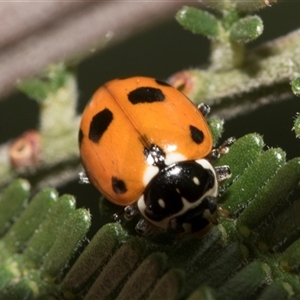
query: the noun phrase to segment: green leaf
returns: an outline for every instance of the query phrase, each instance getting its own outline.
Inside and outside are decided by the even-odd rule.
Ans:
[[[291,87],[293,92],[296,96],[300,97],[300,77],[297,78],[291,81]]]
[[[128,277],[137,267],[140,262],[147,256],[149,249],[147,248],[147,244],[144,240],[137,238],[132,238],[120,247],[113,256],[95,281],[92,286],[89,290],[85,298],[87,300],[95,299],[97,294],[98,296],[100,293],[103,299],[115,299],[121,288],[124,283]]]
[[[300,138],[300,114],[297,114],[296,118],[294,122],[293,131],[294,129],[297,138]]]
[[[195,264],[193,275],[189,276],[188,280],[186,282],[186,290],[191,293],[195,288],[195,286],[202,284],[208,285],[215,288],[221,285],[224,281],[226,279],[231,275],[233,270],[237,270],[241,264],[245,260],[248,253],[243,245],[236,242],[230,244],[223,248],[218,247],[218,252],[214,252],[216,254],[206,261],[204,265],[199,269]],[[204,260],[203,256],[200,258]],[[194,272],[197,270],[199,272]]]
[[[95,272],[101,270],[111,257],[116,251],[125,241],[127,237],[127,233],[123,229],[121,225],[117,223],[109,223],[102,227],[96,234],[93,238],[91,242],[85,249],[81,256],[77,260],[63,281],[62,286],[62,292],[70,294],[75,294],[79,293],[84,286],[91,282],[94,277]]]
[[[24,210],[22,214],[15,214],[11,221],[12,225],[7,231],[0,243],[0,299],[60,299],[58,281],[54,283],[53,279],[58,279],[64,269],[80,243],[84,237],[90,225],[90,215],[85,209],[75,209],[75,200],[73,196],[65,195],[57,199],[57,191],[47,188],[38,193]],[[27,202],[30,187],[27,181],[19,179],[15,181],[1,193],[2,215],[15,210],[11,210],[11,207],[17,207],[17,211],[21,210],[19,205],[24,203],[24,198]]]
[[[149,290],[154,286],[157,281],[157,279],[161,277],[166,268],[167,264],[167,255],[163,253],[153,253],[148,256],[138,267],[130,277],[120,293],[116,299],[117,300],[134,300],[143,299]]]
[[[184,278],[185,276],[183,271],[179,269],[172,269],[169,271],[160,279],[148,298],[146,299],[148,300],[167,299],[174,300],[178,299],[183,289],[184,282]]]
[[[300,200],[296,200],[293,204],[283,211],[272,220],[270,222],[267,227],[261,230],[258,240],[258,246],[261,250],[266,251],[270,249],[275,250],[279,248],[284,248],[292,242],[298,237],[298,228],[300,228]]]
[[[15,278],[20,276],[20,272],[19,271],[16,267],[15,265],[6,262],[0,266],[0,291],[1,291],[7,287]]]
[[[277,0],[267,0],[269,1],[255,0],[248,1],[242,0],[244,1],[238,0],[234,0],[234,1],[236,4],[236,8],[238,11],[245,12],[252,12],[263,8],[270,7],[272,4],[277,2]]]
[[[270,149],[264,153],[246,169],[244,173],[231,185],[221,197],[220,202],[223,203],[222,207],[228,210],[233,214],[237,211],[242,209],[246,206],[249,201],[259,194],[261,189],[285,162],[285,153],[280,149]]]
[[[46,255],[53,245],[59,234],[62,228],[64,228],[68,219],[70,215],[75,209],[75,198],[69,195],[65,195],[60,197],[47,216],[40,226],[38,231],[35,234],[30,240],[27,247],[24,251],[24,260],[28,266],[32,267],[36,267],[40,265],[44,259]]]
[[[237,226],[244,235],[248,235],[250,231],[260,225],[265,219],[272,209],[294,189],[295,189],[299,182],[300,176],[300,158],[296,158],[289,161],[282,167],[279,170],[276,174],[260,192],[251,202],[247,208],[242,212],[237,221]]]
[[[12,252],[20,252],[24,248],[26,244],[29,240],[39,228],[39,226],[42,222],[47,216],[52,206],[56,203],[57,199],[57,192],[52,189],[44,189],[37,194],[31,201],[27,208],[13,225],[8,233],[3,240],[5,243],[7,248]]]
[[[31,78],[19,84],[18,89],[25,94],[30,98],[38,101],[43,100],[46,98],[50,90],[47,84],[46,84],[40,80],[35,78]]]
[[[226,186],[233,182],[236,178],[240,176],[245,170],[250,165],[259,157],[262,151],[264,144],[263,140],[261,136],[257,134],[248,134],[237,140],[230,148],[229,152],[225,155],[220,158],[215,164],[217,166],[227,165],[231,167],[230,168],[232,175],[229,179],[227,179],[225,184]]]
[[[257,299],[258,300],[275,300],[273,299],[280,300],[284,300],[289,299],[289,295],[290,297],[292,293],[291,287],[286,283],[281,281],[274,281],[267,287],[265,289],[259,296]]]
[[[270,268],[264,263],[259,261],[255,261],[250,264],[237,273],[223,284],[217,290],[217,299],[231,300],[232,299],[239,299],[242,294],[244,299],[251,299],[251,296],[254,297],[256,291],[264,284],[268,282],[270,274]],[[251,278],[251,280],[245,280],[245,278]]]
[[[49,95],[57,92],[60,88],[64,86],[69,75],[69,71],[67,69],[64,64],[53,65],[48,67],[43,73],[39,79],[34,77],[23,81],[18,84],[18,88],[21,92],[25,93],[28,97],[38,101],[42,101],[46,99]]]
[[[188,300],[216,300],[214,291],[211,287],[207,286],[202,286],[199,288],[190,295],[187,299]]]
[[[211,14],[205,11],[198,9],[190,7],[185,6],[180,10],[176,13],[176,19],[184,28],[189,30],[197,34],[201,34],[206,36],[210,38],[216,38],[219,34],[219,21]]]
[[[296,271],[299,269],[300,253],[300,239],[298,239],[291,245],[280,255],[279,259],[281,267],[282,268],[286,271]]]
[[[5,289],[1,291],[0,292],[0,297],[1,299],[10,300],[14,300],[18,299],[19,300],[23,300],[32,299],[34,294],[33,286],[31,281],[30,280],[26,278],[22,278],[21,280],[9,286]]]
[[[42,266],[42,276],[47,280],[52,280],[58,277],[61,273],[62,269],[66,266],[68,262],[72,257],[80,242],[84,237],[89,229],[91,220],[90,214],[86,210],[82,209],[78,209],[73,211],[68,218],[65,226],[60,228],[58,235],[54,241],[54,243],[47,255]]]
[[[235,41],[239,43],[247,43],[254,40],[255,39],[262,34],[263,30],[263,23],[260,17],[256,16],[248,16],[235,22],[230,31],[230,38]]]
[[[224,122],[222,119],[214,118],[208,120],[208,124],[210,128],[213,138],[214,144],[216,144],[220,138],[223,132],[223,128]]]
[[[14,218],[18,216],[23,209],[29,197],[30,185],[28,181],[21,179],[19,179],[10,184],[5,190],[1,196],[0,201],[0,236],[4,234],[11,224]]]
[[[202,270],[205,265],[209,262],[214,260],[214,259],[218,254],[219,249],[223,246],[222,241],[222,235],[220,231],[213,227],[207,234],[200,238],[193,238],[187,239],[178,244],[175,249],[172,248],[169,254],[169,258],[171,265],[182,268],[186,271],[187,275],[192,275],[191,270]]]

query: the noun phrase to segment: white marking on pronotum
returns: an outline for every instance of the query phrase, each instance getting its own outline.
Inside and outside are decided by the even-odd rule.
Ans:
[[[196,177],[193,177],[192,181],[193,179],[193,181],[196,185],[200,185],[200,183],[199,179],[195,176]]]
[[[171,164],[176,162],[183,161],[187,160],[187,159],[183,154],[176,152],[170,152],[172,153],[168,153],[166,154],[165,163],[167,165],[171,165]]]
[[[161,208],[165,208],[166,204],[165,206],[165,201],[163,199],[159,199],[158,202],[158,203]]]
[[[141,195],[141,196],[137,202],[137,205],[140,212],[144,217],[145,215],[146,205],[144,199],[144,195]]]
[[[217,179],[217,176],[215,170],[208,160],[204,159],[200,159],[195,161],[204,168],[211,171],[214,175],[214,178]],[[218,183],[216,179],[213,186],[209,191],[206,192],[210,195],[208,196],[217,197],[218,193]]]
[[[158,174],[159,170],[159,168],[155,166],[147,166],[145,172],[144,171],[143,182],[144,186],[146,187],[150,181],[151,181],[154,176]]]

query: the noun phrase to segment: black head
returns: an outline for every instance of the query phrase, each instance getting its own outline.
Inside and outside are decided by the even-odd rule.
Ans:
[[[167,230],[170,226],[170,220],[180,216],[185,215],[189,211],[188,216],[191,216],[190,211],[197,210],[197,215],[202,215],[207,207],[201,204],[206,197],[215,198],[218,193],[218,184],[214,169],[207,160],[203,159],[195,161],[184,161],[175,163],[160,170],[158,174],[150,181],[143,195],[138,202],[138,207],[142,215],[149,221],[155,225]],[[179,222],[185,222],[183,220]]]

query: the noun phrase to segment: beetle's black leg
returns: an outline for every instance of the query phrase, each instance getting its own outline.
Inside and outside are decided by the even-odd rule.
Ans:
[[[140,212],[139,211],[136,205],[129,205],[124,208],[124,215],[125,219],[130,220],[136,215]]]
[[[233,137],[230,137],[222,143],[219,147],[212,149],[211,153],[209,154],[208,159],[214,161],[220,157],[221,155],[225,154],[229,151],[229,147],[237,140]]]
[[[197,108],[204,117],[206,118],[210,112],[210,110],[211,110],[209,105],[201,103],[197,106]]]
[[[79,183],[82,184],[90,184],[90,182],[85,172],[80,172],[78,175],[79,179]]]
[[[215,169],[217,176],[218,182],[222,182],[227,179],[231,177],[231,172],[229,166],[225,165],[221,166],[216,166]]]

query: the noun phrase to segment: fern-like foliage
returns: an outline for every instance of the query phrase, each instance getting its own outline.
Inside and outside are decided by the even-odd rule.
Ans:
[[[222,187],[220,201],[220,205],[233,213],[231,218],[219,214],[219,225],[212,227],[210,231],[203,236],[189,236],[179,239],[166,233],[162,233],[150,238],[137,236],[132,230],[132,222],[120,224],[116,223],[108,223],[99,230],[72,265],[69,263],[83,239],[90,225],[90,215],[85,209],[75,209],[75,202],[72,196],[66,195],[59,197],[55,190],[46,188],[39,192],[28,202],[30,190],[28,182],[24,180],[17,180],[2,191],[0,205],[1,236],[0,249],[0,290],[1,299],[43,299],[47,296],[57,299],[239,299],[242,294],[242,299],[275,299],[297,299],[300,295],[298,280],[300,237],[299,226],[300,218],[299,201],[288,202],[289,195],[297,188],[300,177],[300,159],[296,158],[286,162],[284,152],[280,149],[264,149],[263,139],[257,134],[249,134],[237,140],[228,153],[219,159],[216,164],[220,165],[225,163],[230,165],[233,175]]]

